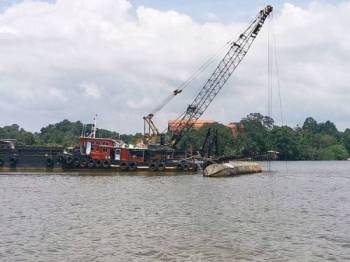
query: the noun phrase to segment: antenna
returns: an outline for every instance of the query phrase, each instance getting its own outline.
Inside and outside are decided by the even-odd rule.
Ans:
[[[92,138],[96,138],[97,124],[97,119],[98,115],[96,114],[95,113],[94,119],[94,123],[93,123],[91,136]]]

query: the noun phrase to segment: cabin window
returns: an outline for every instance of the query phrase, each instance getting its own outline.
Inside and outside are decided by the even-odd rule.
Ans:
[[[144,157],[144,150],[129,150],[129,157],[136,157],[141,158],[139,157]]]

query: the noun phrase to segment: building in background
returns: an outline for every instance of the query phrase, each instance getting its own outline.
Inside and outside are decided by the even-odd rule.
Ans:
[[[171,120],[169,121],[168,122],[168,129],[171,133],[172,132],[176,131],[186,123],[185,121],[175,120]],[[205,125],[214,124],[218,124],[218,122],[211,120],[197,120],[193,126],[194,129],[199,129],[205,126]]]
[[[239,122],[232,122],[224,126],[227,126],[231,130],[233,139],[236,139],[238,135],[244,128],[243,124]],[[170,120],[168,123],[168,129],[171,133],[172,132],[176,131],[185,124],[185,121],[175,120]],[[195,129],[199,129],[205,126],[205,125],[220,124],[216,121],[212,120],[199,120],[194,124],[193,128]]]

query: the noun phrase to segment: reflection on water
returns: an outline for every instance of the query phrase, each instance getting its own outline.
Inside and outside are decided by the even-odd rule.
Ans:
[[[350,162],[294,162],[292,163],[272,163],[272,172],[231,178],[205,178],[200,175],[155,176],[111,175],[94,176],[37,174],[33,175],[0,175],[0,261],[160,261],[220,261],[245,260],[306,261],[335,260],[341,261],[350,260]]]

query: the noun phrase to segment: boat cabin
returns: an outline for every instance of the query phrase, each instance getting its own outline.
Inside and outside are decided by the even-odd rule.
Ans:
[[[104,160],[115,159],[115,148],[117,147],[117,143],[115,140],[108,138],[99,138],[81,137],[80,140],[80,154],[90,156],[91,159],[98,160]]]
[[[174,157],[174,151],[169,149],[158,149],[140,148],[136,148],[132,146],[128,146],[118,141],[108,138],[102,138],[80,137],[80,151],[81,155],[89,156],[92,160],[109,160],[115,162],[127,162],[142,163],[156,161],[165,161]]]

